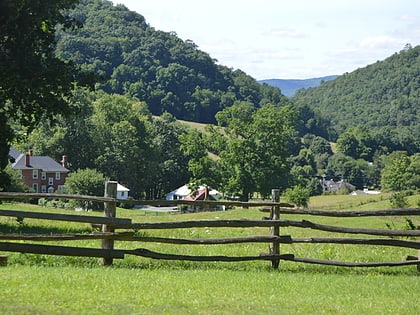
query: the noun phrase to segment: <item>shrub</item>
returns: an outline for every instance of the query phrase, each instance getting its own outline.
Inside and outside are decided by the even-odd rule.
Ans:
[[[390,199],[390,203],[393,208],[404,208],[408,206],[408,201],[404,192],[393,192],[391,195]]]
[[[289,202],[293,203],[298,206],[301,207],[308,207],[308,203],[310,198],[310,192],[308,188],[305,188],[299,185],[289,188],[284,191],[283,195],[287,200]]]
[[[104,192],[104,187],[106,180],[107,180],[103,174],[93,169],[82,169],[84,170],[79,170],[70,174],[66,179],[65,185],[66,189],[66,193],[73,194],[95,196],[103,196]],[[71,200],[72,206],[78,208],[96,210],[103,210],[103,204],[89,201],[75,200]]]

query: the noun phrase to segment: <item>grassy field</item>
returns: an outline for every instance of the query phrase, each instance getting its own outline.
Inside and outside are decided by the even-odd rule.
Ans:
[[[128,256],[123,260],[116,260],[113,267],[99,267],[97,259],[9,253],[8,267],[0,267],[0,281],[2,289],[0,296],[0,314],[269,314],[411,314],[420,313],[417,294],[420,284],[416,267],[349,268],[312,265],[281,261],[280,270],[271,270],[269,262],[259,261],[234,263],[208,262],[204,263],[164,261]],[[402,261],[408,255],[418,255],[416,250],[374,246],[365,247],[352,245],[295,244],[281,246],[281,253],[292,253],[296,256],[347,261]],[[161,252],[195,255],[257,255],[268,250],[268,244],[216,245],[212,246],[194,245],[175,245],[147,243],[130,243],[116,242],[116,248],[137,248],[142,247]],[[165,214],[134,210],[117,209],[118,217],[130,217],[135,222],[147,222],[210,219],[259,219],[264,215],[255,209],[238,209],[229,211],[188,214]],[[85,233],[91,231],[91,227],[86,224],[25,219],[21,224],[14,218],[0,217],[0,233],[24,233],[38,231],[45,233]],[[388,195],[372,196],[322,196],[311,199],[310,209],[380,209],[389,208]],[[235,229],[219,228],[155,230],[138,232],[143,234],[173,237],[220,237],[254,235],[268,235],[268,228]],[[282,215],[288,219],[305,219],[320,223],[334,225],[405,229],[407,224],[405,217],[370,218],[329,218]],[[281,234],[295,237],[326,236],[323,232],[293,228],[282,228]],[[0,209],[23,209],[29,211],[73,212],[27,205],[5,203],[0,205]],[[100,247],[100,241],[54,242],[59,245]],[[417,207],[418,195],[409,198],[410,206]],[[420,225],[419,218],[410,218],[415,225]],[[101,215],[98,213],[82,212],[86,215]]]

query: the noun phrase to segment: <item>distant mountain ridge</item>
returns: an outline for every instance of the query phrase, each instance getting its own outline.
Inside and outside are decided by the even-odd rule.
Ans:
[[[304,88],[303,89],[314,87],[316,87],[320,85],[322,81],[328,81],[336,79],[339,75],[331,75],[317,78],[301,79],[272,79],[260,80],[257,82],[269,84],[268,85],[280,88],[282,94],[288,97],[293,97],[297,90]]]

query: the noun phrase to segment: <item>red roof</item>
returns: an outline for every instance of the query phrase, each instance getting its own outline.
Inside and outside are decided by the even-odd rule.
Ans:
[[[197,200],[204,200],[205,198],[205,193],[206,193],[205,189],[201,190],[197,190],[195,191],[190,195],[184,198],[184,200],[196,201]],[[207,198],[209,200],[215,200],[214,197],[209,194]]]

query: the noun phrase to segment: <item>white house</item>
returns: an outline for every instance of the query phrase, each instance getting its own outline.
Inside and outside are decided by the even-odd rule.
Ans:
[[[182,200],[191,195],[193,192],[192,190],[188,188],[188,185],[184,185],[172,191],[165,195],[165,199],[168,200]],[[215,200],[219,200],[222,196],[222,194],[216,190],[212,189],[210,189],[209,194]],[[205,189],[205,187],[204,186],[200,186],[197,190],[197,191],[201,191]]]
[[[128,197],[130,189],[118,183],[117,186],[117,199],[119,199],[126,200]]]

